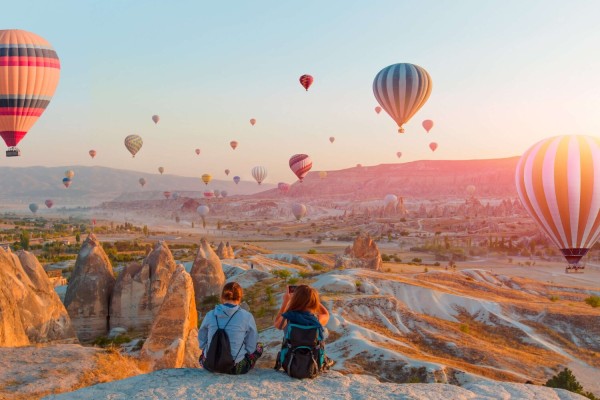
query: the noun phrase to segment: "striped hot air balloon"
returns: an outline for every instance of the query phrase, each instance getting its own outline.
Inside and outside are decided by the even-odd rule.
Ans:
[[[125,138],[124,142],[125,146],[130,153],[131,153],[133,158],[138,153],[141,148],[143,144],[143,142],[142,138],[138,135],[133,134],[135,135],[130,135]]]
[[[7,157],[20,155],[20,151],[16,147],[32,127],[47,107],[54,93],[59,81],[60,73],[60,61],[55,51],[48,41],[37,35],[23,30],[0,30],[0,134],[9,148],[6,153]]]
[[[392,118],[397,124],[399,128],[399,134],[404,132],[403,125],[408,122],[411,118],[425,103],[430,95],[432,87],[432,82],[431,78],[425,69],[417,65],[406,63],[400,63],[391,65],[381,70],[376,76],[373,83],[373,91],[376,99],[381,106]]]
[[[314,80],[312,76],[307,74],[303,74],[299,79],[300,83],[305,89],[307,91],[312,84]]]
[[[251,172],[253,177],[257,182],[259,185],[266,179],[267,175],[267,170],[265,167],[261,166],[257,166],[253,168]]]
[[[305,176],[310,170],[312,167],[312,160],[308,155],[304,154],[297,154],[292,156],[289,160],[289,166],[292,171],[298,178],[301,182]]]
[[[600,235],[600,139],[587,136],[570,135],[554,137],[540,141],[525,152],[518,163],[515,176],[517,192],[524,207],[542,229],[559,248],[570,266],[577,267],[582,257],[586,255]]]

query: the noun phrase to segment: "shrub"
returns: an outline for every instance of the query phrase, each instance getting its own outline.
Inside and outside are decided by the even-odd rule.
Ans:
[[[294,284],[298,283],[299,279],[300,278],[294,277],[287,279],[287,283],[291,285],[296,285]]]
[[[440,266],[440,263],[439,262],[435,262],[434,265],[435,266]]]
[[[421,260],[423,259],[416,257],[411,260],[411,261],[416,264],[419,264],[423,261]]]
[[[428,268],[426,266],[423,271],[425,273],[429,272]]]
[[[293,274],[289,271],[284,269],[278,269],[280,270],[276,270],[272,271],[272,274],[279,278],[283,279],[286,282],[292,275]]]
[[[582,385],[578,382],[576,378],[570,369],[565,368],[563,370],[554,376],[546,382],[545,386],[554,388],[558,388],[567,390],[587,397],[592,400],[599,400],[596,396],[590,392],[584,392]]]
[[[382,254],[381,257],[383,262],[388,262],[392,259],[389,258],[391,257],[386,254]]]
[[[315,263],[311,264],[312,269],[316,271],[320,271],[324,269],[324,266],[318,263]]]
[[[460,324],[459,328],[461,332],[468,334],[470,333],[470,328],[468,324]]]
[[[585,302],[592,307],[597,308],[595,307],[600,307],[600,296],[594,295],[591,296],[585,299]]]
[[[307,254],[317,254],[317,250],[313,249],[309,249],[307,252]]]
[[[549,295],[549,300],[553,301],[551,302],[555,302],[561,299],[560,298],[560,297],[556,295],[551,295],[550,297]]]
[[[360,288],[362,284],[362,282],[358,280],[354,282],[356,283],[355,284],[357,288]]]

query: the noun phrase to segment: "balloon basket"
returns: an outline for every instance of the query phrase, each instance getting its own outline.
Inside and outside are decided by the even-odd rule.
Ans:
[[[16,157],[21,155],[21,154],[20,150],[16,147],[11,147],[6,150],[6,157]]]
[[[565,268],[565,272],[566,274],[573,273],[584,273],[585,267],[585,265],[567,265]]]

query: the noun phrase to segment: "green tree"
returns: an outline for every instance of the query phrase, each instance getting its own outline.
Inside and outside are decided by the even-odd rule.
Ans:
[[[576,393],[580,393],[584,390],[582,386],[577,380],[570,369],[566,368],[554,376],[546,382],[545,386],[555,388],[559,388],[567,390]]]
[[[78,243],[79,244],[81,240],[81,237],[79,232],[77,232],[75,237],[76,243]]]
[[[146,224],[145,226],[144,224],[143,228],[143,232],[144,236],[148,237],[149,235],[149,230]]]
[[[23,230],[20,235],[20,244],[21,248],[25,250],[29,250],[30,236],[30,235],[29,231],[25,230]]]

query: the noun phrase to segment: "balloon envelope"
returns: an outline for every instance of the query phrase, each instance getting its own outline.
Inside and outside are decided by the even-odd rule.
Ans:
[[[282,182],[279,182],[278,185],[278,189],[282,194],[286,194],[289,190],[290,189],[290,185],[286,183]]]
[[[171,192],[169,191],[164,191],[163,194],[166,199],[169,199],[171,196]]]
[[[233,178],[233,182],[234,181],[236,185],[240,182],[241,178],[238,176],[234,176]]]
[[[197,208],[198,215],[199,213],[201,217],[206,217],[209,213],[210,210],[208,206],[204,205],[202,205],[198,207]]]
[[[251,120],[250,118],[250,123],[253,127],[256,123],[256,119],[252,118]]]
[[[221,197],[226,198],[228,196],[228,192],[226,190],[222,190],[221,193]]]
[[[138,181],[141,186],[144,187],[145,183],[146,185],[146,180],[144,178],[140,178]]]
[[[31,203],[30,205],[29,203],[29,208],[31,212],[35,214],[38,211],[39,207],[37,204],[33,203]]]
[[[392,194],[389,194],[384,197],[384,203],[385,207],[387,207],[391,204],[394,206],[392,207],[396,207],[398,200],[397,196]]]
[[[75,174],[73,170],[68,170],[66,171],[65,172],[65,177],[71,179],[73,178]]]
[[[429,145],[429,149],[430,147],[431,151],[435,151],[437,149],[438,145],[436,142],[431,142]]]
[[[164,167],[159,167],[158,170],[161,175],[164,173]]]
[[[330,143],[334,143],[335,139],[335,137],[329,137],[329,139]]]
[[[96,150],[91,150],[90,149],[89,154],[93,160],[94,157],[95,159],[96,154],[97,154]]]
[[[230,170],[229,169],[225,169],[225,171],[224,171],[227,176],[230,174]]]
[[[215,196],[214,192],[210,191],[206,191],[203,193],[205,198],[213,198]]]
[[[64,186],[67,188],[71,185],[72,181],[70,178],[65,177],[62,181]]]
[[[156,125],[159,122],[160,118],[158,115],[154,115],[152,116],[152,120]]]
[[[257,182],[259,185],[266,179],[267,175],[267,170],[265,167],[261,166],[257,166],[253,168],[251,172],[253,177]]]
[[[392,118],[398,125],[400,134],[404,132],[403,125],[409,121],[412,117],[425,103],[431,94],[432,84],[431,78],[425,69],[419,66],[408,63],[400,63],[391,65],[382,69],[376,76],[373,83],[373,90],[375,97],[380,105]]]
[[[303,179],[312,167],[312,160],[308,155],[304,154],[297,154],[292,156],[289,160],[289,166],[293,173],[297,176],[300,181],[304,180]]]
[[[305,88],[306,92],[312,84],[314,80],[312,76],[307,74],[303,75],[299,78],[300,84]]]
[[[238,142],[236,141],[231,141],[230,144],[231,147],[234,151],[237,148],[238,144]]]
[[[201,177],[201,179],[205,184],[206,186],[212,180],[212,176],[209,174],[203,174]]]
[[[433,121],[428,119],[429,120],[424,120],[422,123],[423,128],[428,132],[432,129],[434,125]]]
[[[142,139],[139,135],[130,135],[125,138],[124,142],[125,146],[130,153],[131,153],[134,158],[141,148],[143,144],[143,140]]]
[[[402,152],[397,152],[396,154],[398,158],[401,158],[402,154]]]
[[[195,152],[198,156],[199,154],[200,156],[201,150],[197,148],[196,150],[195,148]]]
[[[296,219],[297,220],[299,220],[306,215],[307,211],[307,209],[305,205],[300,203],[294,203],[292,206],[292,212]]]
[[[595,243],[600,235],[600,139],[587,136],[569,135],[550,138],[538,142],[525,152],[518,163],[515,176],[517,191],[522,204],[527,211],[560,250],[569,264],[576,265]]]
[[[380,106],[376,106],[375,109],[375,111],[378,115],[382,110],[382,108]]]
[[[47,199],[46,201],[45,199],[45,204],[47,207],[48,208],[52,208],[53,204],[53,201],[51,199]]]

